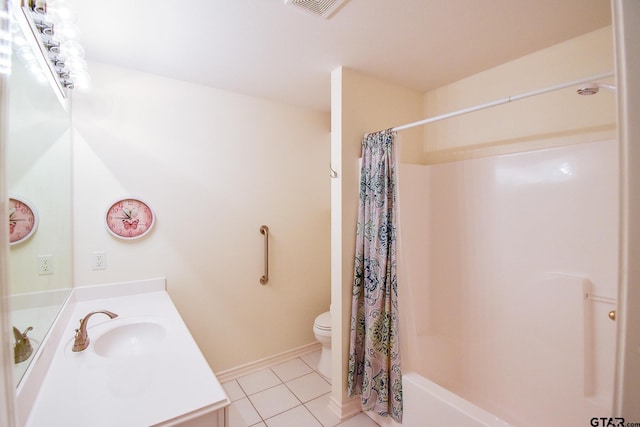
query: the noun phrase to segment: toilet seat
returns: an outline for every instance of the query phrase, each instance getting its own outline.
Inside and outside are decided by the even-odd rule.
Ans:
[[[324,331],[331,331],[331,314],[330,312],[326,312],[317,316],[314,322],[314,328]]]

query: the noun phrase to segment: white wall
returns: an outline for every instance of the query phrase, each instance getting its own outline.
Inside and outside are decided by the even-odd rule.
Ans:
[[[91,62],[92,88],[88,93],[77,92],[73,107],[74,143],[74,251],[76,285],[85,285],[166,276],[170,295],[213,369],[224,370],[314,342],[312,325],[315,316],[328,309],[330,296],[329,261],[330,206],[328,169],[330,142],[328,114]],[[157,223],[149,235],[137,241],[121,241],[107,233],[103,219],[107,207],[116,199],[132,195],[147,201],[156,212]],[[258,229],[263,223],[271,228],[270,281],[265,287],[258,282],[263,272],[263,238]],[[91,270],[91,252],[106,251],[107,270]]]

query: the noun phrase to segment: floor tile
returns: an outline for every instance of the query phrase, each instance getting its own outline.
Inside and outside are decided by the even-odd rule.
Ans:
[[[244,376],[237,379],[239,384],[247,395],[250,395],[270,388],[282,383],[280,380],[270,369],[266,368]]]
[[[304,403],[330,392],[332,387],[316,372],[311,373],[290,381],[286,383],[286,386]]]
[[[229,427],[245,427],[252,426],[262,421],[260,416],[247,397],[233,402],[229,407]]]
[[[300,401],[295,396],[284,384],[282,384],[277,386],[257,393],[249,396],[250,400],[262,418],[265,419],[272,417],[296,406],[300,405]]]
[[[360,413],[353,417],[338,425],[340,427],[379,427],[377,423],[376,423],[364,413]]]
[[[332,427],[338,424],[340,420],[328,407],[329,403],[330,393],[324,395],[310,401],[305,404],[306,407],[320,422],[324,427]]]
[[[267,427],[323,427],[304,406],[300,405],[283,413],[266,420]]]
[[[223,384],[225,391],[232,402],[229,408],[229,427],[380,427],[371,419],[363,412],[340,424],[337,416],[329,408],[331,382],[316,371],[321,350],[312,353],[280,363]]]
[[[295,358],[286,362],[271,367],[272,371],[284,382],[297,378],[309,373],[313,372],[312,368],[310,367],[299,358]]]
[[[312,369],[317,370],[318,363],[320,359],[321,350],[317,350],[317,351],[301,356],[300,357],[303,361],[309,365]]]
[[[223,384],[222,385],[229,399],[232,401],[238,400],[242,398],[246,397],[245,393],[243,392],[238,383],[234,380],[235,381],[230,381]]]

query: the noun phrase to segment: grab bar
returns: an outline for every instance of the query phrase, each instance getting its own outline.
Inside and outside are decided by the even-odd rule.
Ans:
[[[268,236],[269,228],[265,225],[260,226],[260,233],[264,235],[264,270],[265,274],[260,278],[260,283],[263,285],[267,284],[268,280],[269,280],[268,271]]]

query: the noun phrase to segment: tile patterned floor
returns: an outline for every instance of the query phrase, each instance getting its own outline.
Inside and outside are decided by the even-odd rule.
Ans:
[[[222,384],[229,398],[232,402],[229,409],[229,427],[377,427],[378,425],[363,413],[341,423],[339,419],[328,409],[331,383],[314,369],[320,356],[320,350],[244,376]]]

